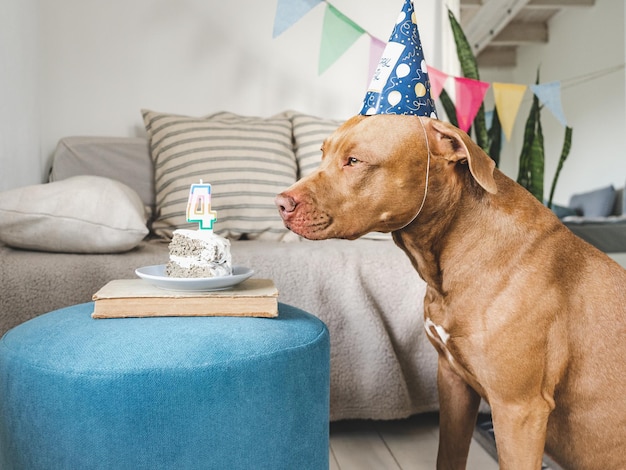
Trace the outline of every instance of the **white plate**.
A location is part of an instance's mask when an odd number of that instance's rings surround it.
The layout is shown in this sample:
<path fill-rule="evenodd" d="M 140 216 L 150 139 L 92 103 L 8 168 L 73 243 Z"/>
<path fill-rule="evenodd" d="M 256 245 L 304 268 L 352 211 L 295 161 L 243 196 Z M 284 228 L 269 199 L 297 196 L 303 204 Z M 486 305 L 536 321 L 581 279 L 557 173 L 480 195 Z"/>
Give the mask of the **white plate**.
<path fill-rule="evenodd" d="M 254 274 L 253 270 L 246 267 L 237 265 L 233 266 L 233 274 L 229 276 L 224 276 L 208 278 L 178 278 L 170 277 L 166 274 L 165 269 L 166 265 L 153 265 L 136 269 L 135 272 L 137 276 L 145 280 L 158 287 L 169 290 L 186 291 L 208 291 L 226 289 L 234 286 L 242 282 L 250 277 Z"/>

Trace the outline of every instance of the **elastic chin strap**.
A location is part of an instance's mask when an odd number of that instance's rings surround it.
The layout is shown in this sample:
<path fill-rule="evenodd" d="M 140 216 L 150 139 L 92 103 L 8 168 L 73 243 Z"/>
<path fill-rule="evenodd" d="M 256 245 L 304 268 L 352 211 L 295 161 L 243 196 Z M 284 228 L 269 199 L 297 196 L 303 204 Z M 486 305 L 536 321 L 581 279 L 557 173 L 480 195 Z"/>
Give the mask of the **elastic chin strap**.
<path fill-rule="evenodd" d="M 423 131 L 426 144 L 427 154 L 427 163 L 425 175 L 425 185 L 423 198 L 420 206 L 417 212 L 413 218 L 406 224 L 397 230 L 401 230 L 405 228 L 409 225 L 414 222 L 421 212 L 424 206 L 426 199 L 428 191 L 429 176 L 430 162 L 431 155 L 429 146 L 429 142 L 426 130 L 422 120 L 421 116 L 417 116 Z"/>

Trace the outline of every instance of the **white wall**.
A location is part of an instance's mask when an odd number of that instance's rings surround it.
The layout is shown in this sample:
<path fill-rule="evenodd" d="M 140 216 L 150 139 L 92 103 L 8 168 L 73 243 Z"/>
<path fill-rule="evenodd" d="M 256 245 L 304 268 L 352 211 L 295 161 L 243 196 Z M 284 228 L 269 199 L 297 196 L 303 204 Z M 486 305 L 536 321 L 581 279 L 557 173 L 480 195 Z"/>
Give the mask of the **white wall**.
<path fill-rule="evenodd" d="M 278 38 L 271 39 L 277 0 L 131 0 L 4 0 L 12 8 L 0 18 L 0 27 L 10 39 L 4 52 L 18 70 L 9 87 L 0 88 L 0 124 L 4 133 L 2 145 L 0 190 L 44 181 L 49 159 L 59 138 L 70 135 L 107 135 L 124 136 L 143 135 L 140 108 L 194 115 L 202 115 L 222 110 L 265 117 L 288 108 L 327 117 L 346 118 L 359 112 L 368 82 L 369 37 L 365 34 L 324 74 L 318 76 L 318 60 L 325 4 L 319 5 Z M 332 4 L 374 36 L 387 41 L 404 0 L 333 0 Z M 427 60 L 436 67 L 443 67 L 442 51 L 446 42 L 439 39 L 447 13 L 439 0 L 419 0 L 418 20 Z M 18 120 L 13 118 L 15 108 L 19 110 Z"/>
<path fill-rule="evenodd" d="M 555 193 L 555 202 L 566 205 L 571 194 L 612 184 L 616 187 L 623 187 L 626 181 L 626 73 L 623 66 L 626 60 L 625 37 L 625 0 L 597 0 L 594 7 L 570 8 L 551 19 L 548 45 L 525 46 L 518 48 L 518 66 L 510 71 L 487 69 L 480 71 L 483 80 L 529 84 L 534 84 L 537 67 L 541 66 L 541 82 L 561 81 L 563 107 L 568 123 L 573 129 L 572 149 L 561 174 Z M 548 109 L 542 110 L 542 122 L 545 140 L 546 162 L 544 189 L 547 197 L 563 143 L 564 129 Z M 527 90 L 526 99 L 520 110 L 512 142 L 506 146 L 501 169 L 516 179 L 524 125 L 530 108 L 532 94 Z M 595 73 L 622 65 L 618 70 L 602 76 L 591 76 Z"/>
<path fill-rule="evenodd" d="M 201 115 L 224 109 L 244 114 L 269 115 L 287 108 L 328 117 L 345 118 L 358 112 L 368 81 L 369 38 L 364 36 L 321 77 L 317 72 L 324 6 L 318 6 L 277 39 L 271 39 L 276 0 L 241 0 L 235 3 L 218 0 L 3 0 L 4 11 L 0 19 L 0 58 L 3 64 L 0 92 L 0 190 L 44 181 L 50 156 L 59 138 L 69 135 L 143 135 L 139 108 Z M 555 200 L 564 204 L 572 193 L 609 184 L 623 187 L 626 176 L 625 132 L 626 82 L 623 71 L 563 89 L 565 115 L 574 129 L 573 148 L 560 179 Z M 597 0 L 594 7 L 571 8 L 553 18 L 549 45 L 520 47 L 518 68 L 480 71 L 483 80 L 532 84 L 537 65 L 541 64 L 542 81 L 566 80 L 626 62 L 625 0 Z M 431 64 L 451 74 L 459 73 L 446 57 L 449 32 L 445 6 L 439 0 L 418 0 L 418 20 L 426 57 Z M 404 0 L 335 0 L 331 3 L 377 37 L 386 41 Z M 546 139 L 546 192 L 561 150 L 563 129 L 546 109 L 542 118 Z M 520 111 L 513 141 L 506 146 L 501 168 L 515 179 L 522 131 L 530 102 L 529 92 Z M 458 0 L 446 2 L 455 10 Z"/>
<path fill-rule="evenodd" d="M 38 17 L 37 0 L 3 0 L 0 18 L 0 190 L 37 180 L 41 177 L 42 171 L 39 155 L 40 143 L 39 110 L 39 92 L 37 82 L 39 68 L 38 59 Z"/>

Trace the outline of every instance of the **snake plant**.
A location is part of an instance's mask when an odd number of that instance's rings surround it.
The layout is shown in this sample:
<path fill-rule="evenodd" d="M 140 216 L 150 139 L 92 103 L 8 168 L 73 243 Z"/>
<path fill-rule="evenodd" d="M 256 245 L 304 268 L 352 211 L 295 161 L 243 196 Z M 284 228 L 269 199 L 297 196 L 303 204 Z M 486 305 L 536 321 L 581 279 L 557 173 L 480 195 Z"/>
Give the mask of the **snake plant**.
<path fill-rule="evenodd" d="M 540 119 L 541 107 L 537 96 L 533 94 L 533 103 L 526 123 L 523 146 L 519 161 L 518 182 L 532 193 L 538 200 L 543 201 L 544 164 L 545 160 L 543 132 Z M 497 110 L 495 110 L 491 128 L 487 130 L 484 108 L 482 103 L 473 122 L 476 143 L 499 165 L 502 142 L 502 132 Z M 477 62 L 470 45 L 460 25 L 452 11 L 448 9 L 449 20 L 454 37 L 459 60 L 464 77 L 479 80 L 479 75 Z M 552 181 L 549 198 L 547 202 L 548 207 L 552 207 L 552 200 L 559 175 L 570 150 L 573 131 L 571 127 L 566 127 L 563 147 L 556 171 Z M 458 126 L 455 105 L 446 91 L 442 90 L 440 99 L 449 120 L 453 125 Z M 539 70 L 536 83 L 539 83 Z"/>
<path fill-rule="evenodd" d="M 544 166 L 545 158 L 543 132 L 540 119 L 540 113 L 542 108 L 536 95 L 533 95 L 533 103 L 526 124 L 524 136 L 524 143 L 520 157 L 520 164 L 518 176 L 518 182 L 532 193 L 539 201 L 544 201 Z M 563 146 L 558 164 L 553 178 L 548 200 L 546 205 L 552 209 L 552 202 L 557 182 L 564 163 L 568 156 L 571 148 L 571 144 L 573 129 L 566 126 Z M 539 69 L 537 73 L 536 83 L 539 84 Z"/>
<path fill-rule="evenodd" d="M 533 101 L 529 115 L 526 122 L 524 133 L 524 140 L 519 161 L 519 169 L 517 182 L 530 191 L 535 197 L 541 201 L 543 200 L 544 163 L 545 159 L 544 151 L 543 134 L 540 117 L 541 109 L 537 95 L 533 95 Z M 537 72 L 537 79 L 536 83 L 539 83 L 539 72 Z"/>

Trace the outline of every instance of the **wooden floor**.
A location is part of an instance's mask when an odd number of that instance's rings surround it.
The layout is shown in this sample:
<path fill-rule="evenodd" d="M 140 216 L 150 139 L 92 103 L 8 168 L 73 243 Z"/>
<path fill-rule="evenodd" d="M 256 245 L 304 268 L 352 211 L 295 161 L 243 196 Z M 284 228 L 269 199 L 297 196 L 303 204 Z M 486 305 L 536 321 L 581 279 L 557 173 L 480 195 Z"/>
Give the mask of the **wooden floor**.
<path fill-rule="evenodd" d="M 343 421 L 330 424 L 330 470 L 435 470 L 438 439 L 437 415 L 419 415 L 406 420 L 396 421 Z M 497 463 L 476 441 L 472 441 L 467 470 L 498 470 Z"/>

